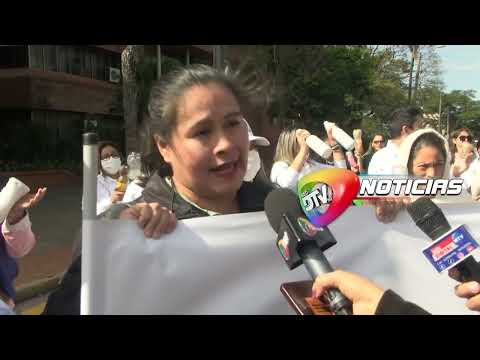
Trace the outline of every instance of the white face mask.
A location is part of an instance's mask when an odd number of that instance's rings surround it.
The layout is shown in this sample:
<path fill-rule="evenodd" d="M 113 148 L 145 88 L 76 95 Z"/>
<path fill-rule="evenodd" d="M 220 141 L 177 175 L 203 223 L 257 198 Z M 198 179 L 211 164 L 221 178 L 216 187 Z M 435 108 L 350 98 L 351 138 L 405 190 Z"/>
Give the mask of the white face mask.
<path fill-rule="evenodd" d="M 261 167 L 261 161 L 260 156 L 257 150 L 250 150 L 249 152 L 247 168 L 246 173 L 244 179 L 244 181 L 250 182 L 254 179 Z"/>
<path fill-rule="evenodd" d="M 121 161 L 119 157 L 110 157 L 110 158 L 102 160 L 101 163 L 103 169 L 107 174 L 111 175 L 115 175 L 120 171 L 121 167 Z"/>

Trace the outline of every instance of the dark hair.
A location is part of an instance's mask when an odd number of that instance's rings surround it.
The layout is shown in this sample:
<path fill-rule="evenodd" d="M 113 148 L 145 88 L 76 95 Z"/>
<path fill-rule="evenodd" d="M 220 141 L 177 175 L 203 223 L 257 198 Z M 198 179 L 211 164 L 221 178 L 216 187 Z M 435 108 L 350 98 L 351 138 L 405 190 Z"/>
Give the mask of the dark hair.
<path fill-rule="evenodd" d="M 373 146 L 373 141 L 377 136 L 381 136 L 384 142 L 385 142 L 386 138 L 384 134 L 380 133 L 375 133 L 372 137 L 369 143 L 369 145 L 368 149 L 366 153 L 374 153 Z"/>
<path fill-rule="evenodd" d="M 402 127 L 405 126 L 413 128 L 414 124 L 422 117 L 422 112 L 420 109 L 413 107 L 409 107 L 407 108 L 401 108 L 396 110 L 391 114 L 390 119 L 390 135 L 393 140 L 401 136 Z"/>
<path fill-rule="evenodd" d="M 450 153 L 452 157 L 452 159 L 451 157 L 452 164 L 455 159 L 455 154 L 457 151 L 457 145 L 452 141 L 455 139 L 464 131 L 467 132 L 472 138 L 472 142 L 473 140 L 473 135 L 469 128 L 458 128 L 450 134 L 450 138 L 448 140 L 448 144 L 450 147 Z"/>
<path fill-rule="evenodd" d="M 0 191 L 5 187 L 8 182 L 9 178 L 8 177 L 0 176 Z"/>
<path fill-rule="evenodd" d="M 121 153 L 120 148 L 117 144 L 111 141 L 100 141 L 98 144 L 98 172 L 104 174 L 101 164 L 101 154 L 104 148 L 108 146 L 110 146 L 114 148 L 118 151 L 120 158 L 122 161 L 123 163 L 123 157 Z"/>
<path fill-rule="evenodd" d="M 148 109 L 151 128 L 151 134 L 159 135 L 162 140 L 168 142 L 172 132 L 177 122 L 178 102 L 188 90 L 197 85 L 205 85 L 214 83 L 223 86 L 231 92 L 237 100 L 243 113 L 250 111 L 253 106 L 255 96 L 264 89 L 253 83 L 248 84 L 246 79 L 242 79 L 240 72 L 234 72 L 228 69 L 224 71 L 218 70 L 206 65 L 197 64 L 178 69 L 168 74 L 165 79 L 161 80 L 154 85 L 151 91 Z M 172 176 L 172 168 L 162 159 L 163 164 L 159 170 L 160 176 Z"/>
<path fill-rule="evenodd" d="M 447 155 L 444 140 L 434 133 L 426 133 L 418 137 L 413 144 L 411 148 L 409 157 L 407 165 L 408 172 L 412 174 L 413 161 L 416 156 L 421 149 L 425 147 L 435 147 L 440 151 L 444 158 L 445 162 L 447 161 Z M 447 166 L 447 164 L 444 165 Z"/>

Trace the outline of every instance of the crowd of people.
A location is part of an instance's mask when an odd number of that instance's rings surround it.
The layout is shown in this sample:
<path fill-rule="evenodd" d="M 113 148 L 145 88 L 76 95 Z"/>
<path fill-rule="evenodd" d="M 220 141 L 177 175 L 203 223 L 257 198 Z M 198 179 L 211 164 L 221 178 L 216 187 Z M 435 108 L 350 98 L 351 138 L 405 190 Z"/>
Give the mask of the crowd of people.
<path fill-rule="evenodd" d="M 422 113 L 416 108 L 403 108 L 394 112 L 390 118 L 390 140 L 380 133 L 374 135 L 366 147 L 358 130 L 352 135 L 355 139 L 354 161 L 349 159 L 348 149 L 343 149 L 334 136 L 331 128 L 318 136 L 332 149 L 329 158 L 322 158 L 307 146 L 307 139 L 311 134 L 307 129 L 295 128 L 285 129 L 279 136 L 271 173 L 267 174 L 259 153 L 259 147 L 271 146 L 269 139 L 254 135 L 244 115 L 252 108 L 254 94 L 249 92 L 236 74 L 229 71 L 220 71 L 204 65 L 194 65 L 175 71 L 152 88 L 148 110 L 151 129 L 158 153 L 134 156 L 141 161 L 141 170 L 128 169 L 117 145 L 109 141 L 99 144 L 99 172 L 97 180 L 97 215 L 102 218 L 135 220 L 147 238 L 157 239 L 174 230 L 178 220 L 218 215 L 262 211 L 266 195 L 276 187 L 295 189 L 299 180 L 305 175 L 317 170 L 331 167 L 346 168 L 360 175 L 409 175 L 422 178 L 462 178 L 464 182 L 464 200 L 480 202 L 480 159 L 469 129 L 459 129 L 447 139 L 433 129 L 422 129 Z M 45 190 L 41 188 L 38 193 L 19 202 L 4 222 L 0 246 L 0 303 L 4 309 L 14 309 L 12 282 L 17 274 L 16 258 L 25 255 L 27 246 L 17 253 L 11 248 L 16 241 L 14 224 L 21 224 L 25 217 L 25 229 L 30 229 L 27 210 L 43 197 Z M 44 314 L 80 314 L 81 254 L 80 248 L 59 287 L 50 295 Z M 375 213 L 382 222 L 393 221 L 397 213 L 402 210 L 404 202 L 375 202 Z M 364 307 L 365 299 L 360 299 L 353 313 L 374 313 L 383 292 L 371 284 L 371 302 Z M 317 281 L 313 291 L 318 295 L 331 285 L 350 293 L 342 279 L 356 276 L 341 274 L 338 280 L 334 277 Z M 480 290 L 469 293 L 471 308 L 480 311 Z M 158 160 L 156 166 L 151 160 L 152 156 Z"/>

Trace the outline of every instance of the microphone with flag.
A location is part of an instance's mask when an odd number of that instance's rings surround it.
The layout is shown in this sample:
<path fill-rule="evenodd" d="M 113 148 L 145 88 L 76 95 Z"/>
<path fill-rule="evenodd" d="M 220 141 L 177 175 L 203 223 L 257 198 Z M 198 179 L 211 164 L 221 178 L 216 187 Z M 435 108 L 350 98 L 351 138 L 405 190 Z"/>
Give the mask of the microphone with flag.
<path fill-rule="evenodd" d="M 480 264 L 473 258 L 472 253 L 474 250 L 478 249 L 479 245 L 468 231 L 465 225 L 461 225 L 452 229 L 444 214 L 440 208 L 429 198 L 424 197 L 417 200 L 407 206 L 407 210 L 410 216 L 418 227 L 434 242 L 424 249 L 423 253 L 439 273 L 454 267 L 459 271 L 462 282 L 476 281 L 480 283 Z"/>
<path fill-rule="evenodd" d="M 336 240 L 327 227 L 317 227 L 310 223 L 304 215 L 298 203 L 297 196 L 290 189 L 276 189 L 269 194 L 265 201 L 265 210 L 269 223 L 278 235 L 277 240 L 277 246 L 290 271 L 303 264 L 313 279 L 322 274 L 334 271 L 323 252 L 332 246 L 336 244 Z M 337 315 L 347 315 L 352 314 L 352 306 L 350 301 L 346 298 L 336 289 L 331 289 L 324 297 L 325 302 L 329 305 L 331 311 Z"/>

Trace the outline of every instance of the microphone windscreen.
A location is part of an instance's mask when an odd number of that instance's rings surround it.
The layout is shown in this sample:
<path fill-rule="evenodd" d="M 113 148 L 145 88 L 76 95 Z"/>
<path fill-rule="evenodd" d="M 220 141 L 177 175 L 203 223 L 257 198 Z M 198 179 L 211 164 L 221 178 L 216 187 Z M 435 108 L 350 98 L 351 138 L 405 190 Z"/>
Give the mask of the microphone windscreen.
<path fill-rule="evenodd" d="M 300 206 L 298 197 L 292 190 L 284 188 L 281 188 L 271 191 L 265 200 L 264 205 L 265 212 L 269 222 L 272 228 L 278 233 L 283 214 L 287 213 L 294 217 L 304 216 L 303 212 Z"/>
<path fill-rule="evenodd" d="M 452 229 L 441 209 L 429 198 L 423 197 L 415 201 L 407 206 L 407 210 L 410 216 L 418 227 L 428 236 L 432 239 L 435 239 Z"/>

